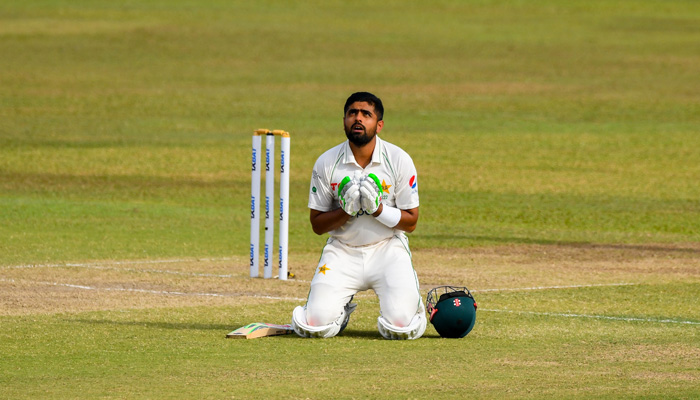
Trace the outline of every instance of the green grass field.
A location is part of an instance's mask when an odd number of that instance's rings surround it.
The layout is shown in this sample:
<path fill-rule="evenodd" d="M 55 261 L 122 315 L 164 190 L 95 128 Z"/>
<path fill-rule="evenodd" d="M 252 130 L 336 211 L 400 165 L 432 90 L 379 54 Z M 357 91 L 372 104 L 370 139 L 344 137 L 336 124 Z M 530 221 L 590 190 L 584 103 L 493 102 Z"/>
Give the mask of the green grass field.
<path fill-rule="evenodd" d="M 0 398 L 301 398 L 700 398 L 700 150 L 700 3 L 689 0 L 496 1 L 374 2 L 190 1 L 89 1 L 33 0 L 0 4 Z M 442 340 L 430 326 L 424 338 L 409 342 L 382 341 L 376 329 L 378 305 L 372 292 L 358 295 L 359 309 L 344 334 L 330 340 L 304 340 L 291 336 L 244 341 L 225 339 L 225 333 L 250 322 L 289 323 L 293 307 L 303 303 L 325 237 L 313 235 L 308 222 L 307 196 L 312 164 L 320 153 L 343 140 L 341 107 L 350 92 L 367 89 L 383 99 L 386 108 L 383 138 L 409 151 L 419 171 L 421 201 L 419 225 L 410 239 L 423 294 L 438 284 L 467 285 L 480 303 L 476 327 L 464 340 Z M 250 138 L 256 128 L 284 129 L 292 133 L 291 180 L 290 269 L 298 278 L 287 282 L 248 278 Z"/>

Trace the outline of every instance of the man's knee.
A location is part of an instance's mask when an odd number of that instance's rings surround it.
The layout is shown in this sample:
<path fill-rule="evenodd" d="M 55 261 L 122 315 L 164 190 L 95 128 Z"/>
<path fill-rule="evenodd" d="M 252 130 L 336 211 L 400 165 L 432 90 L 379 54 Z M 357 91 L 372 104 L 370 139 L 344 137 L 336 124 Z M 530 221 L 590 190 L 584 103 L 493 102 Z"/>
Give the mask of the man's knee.
<path fill-rule="evenodd" d="M 380 303 L 381 314 L 388 323 L 400 327 L 405 327 L 409 325 L 417 312 L 424 309 L 422 300 L 417 292 L 415 294 L 411 293 L 412 294 L 405 293 L 399 296 L 395 296 Z"/>
<path fill-rule="evenodd" d="M 427 320 L 425 316 L 425 309 L 421 300 L 419 300 L 418 307 L 394 307 L 386 309 L 382 309 L 381 315 L 378 319 L 378 329 L 384 338 L 389 339 L 416 339 L 422 336 L 427 326 Z"/>
<path fill-rule="evenodd" d="M 341 310 L 341 316 L 327 324 L 316 325 L 311 323 L 307 320 L 307 311 L 306 307 L 299 306 L 294 309 L 292 317 L 292 327 L 297 335 L 309 338 L 313 337 L 322 338 L 329 338 L 335 336 L 340 332 L 344 316 Z"/>
<path fill-rule="evenodd" d="M 396 309 L 389 310 L 382 310 L 382 315 L 386 321 L 395 326 L 401 327 L 405 327 L 409 325 L 411 321 L 416 314 L 416 310 Z"/>
<path fill-rule="evenodd" d="M 413 340 L 421 337 L 425 331 L 427 326 L 427 320 L 425 316 L 425 312 L 421 310 L 418 313 L 414 314 L 412 318 L 408 324 L 404 326 L 397 326 L 391 323 L 382 316 L 378 317 L 378 323 L 377 321 L 378 330 L 385 339 L 402 340 Z"/>
<path fill-rule="evenodd" d="M 318 326 L 327 325 L 337 320 L 340 315 L 342 314 L 343 310 L 342 306 L 338 307 L 332 305 L 327 302 L 308 302 L 306 308 L 306 320 L 310 326 Z"/>

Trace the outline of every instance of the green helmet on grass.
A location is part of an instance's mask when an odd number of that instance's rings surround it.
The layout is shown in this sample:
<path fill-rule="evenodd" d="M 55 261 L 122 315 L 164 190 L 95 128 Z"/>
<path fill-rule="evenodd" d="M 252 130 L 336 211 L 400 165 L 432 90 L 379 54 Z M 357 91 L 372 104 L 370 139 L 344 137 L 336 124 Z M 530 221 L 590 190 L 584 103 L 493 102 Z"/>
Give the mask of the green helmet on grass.
<path fill-rule="evenodd" d="M 477 304 L 467 287 L 443 286 L 439 286 L 428 292 L 427 299 L 427 311 L 431 322 L 441 337 L 448 338 L 461 338 L 467 335 L 473 328 L 475 323 Z"/>

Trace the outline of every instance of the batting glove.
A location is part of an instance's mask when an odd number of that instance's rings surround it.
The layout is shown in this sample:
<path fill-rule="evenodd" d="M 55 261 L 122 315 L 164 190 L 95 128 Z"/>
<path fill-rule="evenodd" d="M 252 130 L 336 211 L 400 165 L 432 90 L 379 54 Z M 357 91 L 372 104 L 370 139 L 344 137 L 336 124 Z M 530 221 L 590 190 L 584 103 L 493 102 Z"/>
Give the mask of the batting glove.
<path fill-rule="evenodd" d="M 364 211 L 369 214 L 374 214 L 381 203 L 381 197 L 383 193 L 382 185 L 378 178 L 375 174 L 371 173 L 363 179 L 360 184 L 361 202 L 361 206 Z"/>
<path fill-rule="evenodd" d="M 360 189 L 360 185 L 358 179 L 352 179 L 347 175 L 341 182 L 338 188 L 338 194 L 341 206 L 346 213 L 351 216 L 355 216 L 361 210 Z"/>

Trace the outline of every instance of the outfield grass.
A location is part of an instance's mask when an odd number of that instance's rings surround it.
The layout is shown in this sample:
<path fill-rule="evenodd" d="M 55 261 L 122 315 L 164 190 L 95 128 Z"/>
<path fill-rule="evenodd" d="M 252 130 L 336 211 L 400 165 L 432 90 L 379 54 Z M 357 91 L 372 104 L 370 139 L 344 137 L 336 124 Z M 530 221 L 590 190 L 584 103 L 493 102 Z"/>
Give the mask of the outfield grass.
<path fill-rule="evenodd" d="M 417 342 L 384 341 L 376 330 L 377 302 L 373 294 L 361 294 L 356 299 L 359 305 L 346 332 L 330 340 L 304 340 L 293 335 L 244 341 L 223 338 L 233 328 L 258 320 L 284 322 L 306 292 L 308 283 L 250 280 L 244 271 L 227 278 L 215 277 L 229 268 L 228 263 L 187 262 L 165 265 L 96 265 L 80 267 L 45 267 L 26 270 L 3 268 L 4 296 L 18 299 L 23 308 L 2 308 L 15 316 L 1 316 L 3 394 L 8 398 L 329 398 L 421 398 L 435 396 L 458 398 L 470 393 L 479 398 L 693 398 L 697 396 L 700 319 L 697 308 L 697 255 L 700 249 L 578 249 L 565 246 L 522 247 L 467 252 L 460 258 L 445 254 L 418 255 L 425 284 L 434 285 L 468 274 L 479 303 L 477 325 L 467 338 L 459 340 L 440 339 L 432 327 Z M 81 290 L 50 284 L 50 280 L 81 285 Z M 211 274 L 186 277 L 171 274 L 176 271 Z M 162 289 L 190 294 L 177 296 L 156 292 Z M 209 291 L 219 297 L 196 296 Z M 309 279 L 312 271 L 305 271 L 300 278 Z M 258 292 L 276 299 L 255 297 Z M 554 287 L 557 282 L 570 287 Z"/>
<path fill-rule="evenodd" d="M 0 395 L 9 398 L 226 398 L 384 398 L 463 397 L 580 398 L 623 397 L 692 398 L 700 396 L 698 307 L 700 220 L 700 4 L 694 1 L 531 1 L 343 2 L 136 1 L 32 0 L 0 4 Z M 375 326 L 377 306 L 369 295 L 346 335 L 327 341 L 303 341 L 290 337 L 243 342 L 222 339 L 228 330 L 256 319 L 284 323 L 308 286 L 247 279 L 250 139 L 254 128 L 284 129 L 292 133 L 291 179 L 290 270 L 309 279 L 324 239 L 311 233 L 306 205 L 310 170 L 318 154 L 342 140 L 342 103 L 355 90 L 370 90 L 384 99 L 386 124 L 382 137 L 409 151 L 420 173 L 421 219 L 410 239 L 423 289 L 439 284 L 466 284 L 484 306 L 473 334 L 458 342 L 430 338 L 407 344 L 380 341 Z M 177 270 L 232 275 L 221 279 L 173 275 L 171 259 L 183 259 Z M 221 300 L 202 301 L 191 293 L 221 294 Z M 573 285 L 584 287 L 538 290 L 528 288 Z"/>

